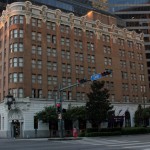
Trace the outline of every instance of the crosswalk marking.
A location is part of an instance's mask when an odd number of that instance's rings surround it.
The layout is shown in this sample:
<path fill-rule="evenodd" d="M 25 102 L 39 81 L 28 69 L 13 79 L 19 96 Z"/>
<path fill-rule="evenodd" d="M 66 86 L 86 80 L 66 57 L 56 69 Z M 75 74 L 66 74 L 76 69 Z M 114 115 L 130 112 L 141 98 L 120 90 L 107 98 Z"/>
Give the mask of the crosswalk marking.
<path fill-rule="evenodd" d="M 138 142 L 138 143 L 131 141 L 132 143 L 127 142 L 129 143 L 123 143 L 119 145 L 118 144 L 108 145 L 109 146 L 117 146 L 124 145 L 122 146 L 135 145 L 136 144 L 137 145 L 150 144 L 150 142 Z"/>
<path fill-rule="evenodd" d="M 64 141 L 60 141 L 63 143 L 68 144 L 66 143 L 73 144 L 89 145 L 103 145 L 109 147 L 119 147 L 129 149 L 133 149 L 133 150 L 137 149 L 144 150 L 150 150 L 150 142 L 133 141 L 125 140 L 119 140 L 103 139 L 85 138 L 82 140 L 76 140 Z"/>
<path fill-rule="evenodd" d="M 140 146 L 135 146 L 123 147 L 127 149 L 135 148 L 139 148 L 150 147 L 150 145 L 138 145 Z"/>

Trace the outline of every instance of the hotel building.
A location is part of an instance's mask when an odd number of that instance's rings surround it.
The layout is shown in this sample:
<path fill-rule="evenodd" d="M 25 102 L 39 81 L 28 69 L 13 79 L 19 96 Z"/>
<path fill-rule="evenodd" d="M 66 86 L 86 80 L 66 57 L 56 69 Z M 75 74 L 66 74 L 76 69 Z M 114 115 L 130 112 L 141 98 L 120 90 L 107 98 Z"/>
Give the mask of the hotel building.
<path fill-rule="evenodd" d="M 143 37 L 143 34 L 138 34 L 133 31 L 131 32 L 124 28 L 119 28 L 117 20 L 114 16 L 92 11 L 83 16 L 76 16 L 72 13 L 65 13 L 59 9 L 54 10 L 50 9 L 46 6 L 41 6 L 33 5 L 30 1 L 24 2 L 17 2 L 7 5 L 0 18 L 0 102 L 0 137 L 14 137 L 14 121 L 18 122 L 20 132 L 19 137 L 34 137 L 34 117 L 36 113 L 44 109 L 45 106 L 54 105 L 55 101 L 59 100 L 58 91 L 60 85 L 63 87 L 76 83 L 80 79 L 87 78 L 89 80 L 92 74 L 104 72 L 106 68 L 112 70 L 112 74 L 99 80 L 105 80 L 105 87 L 109 89 L 110 93 L 110 100 L 114 106 L 115 114 L 125 115 L 125 112 L 128 111 L 130 115 L 130 125 L 134 126 L 133 117 L 139 103 L 140 104 L 149 105 L 149 90 L 147 70 Z M 79 106 L 84 105 L 87 100 L 86 92 L 89 93 L 91 81 L 87 83 L 67 90 L 62 93 L 63 107 L 67 109 L 69 105 Z M 41 122 L 39 122 L 38 136 L 43 137 L 47 136 L 48 125 Z M 15 103 L 12 105 L 11 110 L 8 110 L 7 101 L 6 97 L 9 93 L 13 95 L 15 99 Z"/>

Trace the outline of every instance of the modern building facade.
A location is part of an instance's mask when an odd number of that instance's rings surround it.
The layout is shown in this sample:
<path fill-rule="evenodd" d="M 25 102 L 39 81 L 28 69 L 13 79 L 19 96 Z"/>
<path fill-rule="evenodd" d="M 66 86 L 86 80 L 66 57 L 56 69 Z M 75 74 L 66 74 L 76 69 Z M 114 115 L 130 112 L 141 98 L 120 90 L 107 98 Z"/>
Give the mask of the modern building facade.
<path fill-rule="evenodd" d="M 109 6 L 109 11 L 113 13 L 123 19 L 126 23 L 126 28 L 129 30 L 133 30 L 137 32 L 138 33 L 144 33 L 145 49 L 146 58 L 147 60 L 148 72 L 149 84 L 150 82 L 150 29 L 149 23 L 150 13 L 150 1 L 148 0 L 112 0 L 108 0 Z"/>
<path fill-rule="evenodd" d="M 128 111 L 130 115 L 130 126 L 134 125 L 133 117 L 138 105 L 138 104 L 149 105 L 149 91 L 143 35 L 132 32 L 124 28 L 117 28 L 117 20 L 115 17 L 101 13 L 92 11 L 83 16 L 76 16 L 72 13 L 65 13 L 58 9 L 54 10 L 50 9 L 46 6 L 33 5 L 30 1 L 25 2 L 18 2 L 7 5 L 6 9 L 0 18 L 0 60 L 1 64 L 0 79 L 0 98 L 1 102 L 0 107 L 0 136 L 5 137 L 14 137 L 14 128 L 17 124 L 19 132 L 19 137 L 35 137 L 34 124 L 34 115 L 45 107 L 45 106 L 54 105 L 55 101 L 59 100 L 58 91 L 60 84 L 63 87 L 76 83 L 80 79 L 86 78 L 90 79 L 91 75 L 102 72 L 106 69 L 110 69 L 113 73 L 109 76 L 103 79 L 106 81 L 105 87 L 109 89 L 110 93 L 110 100 L 114 106 L 115 114 L 118 115 L 124 115 Z M 76 106 L 84 105 L 87 100 L 86 93 L 89 93 L 91 81 L 63 92 L 62 95 L 63 103 L 63 107 L 67 109 L 69 104 Z M 48 125 L 41 122 L 39 122 L 38 136 L 43 137 L 48 136 Z M 8 102 L 6 97 L 9 93 L 13 95 L 15 99 L 15 102 L 9 111 L 7 106 Z"/>

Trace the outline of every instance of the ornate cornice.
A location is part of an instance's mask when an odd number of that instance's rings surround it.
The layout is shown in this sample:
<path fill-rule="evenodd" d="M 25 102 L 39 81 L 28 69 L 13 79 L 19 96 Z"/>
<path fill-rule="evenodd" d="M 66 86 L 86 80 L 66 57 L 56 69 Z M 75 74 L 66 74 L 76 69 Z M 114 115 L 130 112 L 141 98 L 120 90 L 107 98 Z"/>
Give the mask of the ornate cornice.
<path fill-rule="evenodd" d="M 25 16 L 26 18 L 26 23 L 29 24 L 30 22 L 31 17 L 32 17 L 44 20 L 42 22 L 51 21 L 55 22 L 58 26 L 61 24 L 69 25 L 72 30 L 73 27 L 77 27 L 80 28 L 85 32 L 86 30 L 93 31 L 97 37 L 99 39 L 102 33 L 106 34 L 111 35 L 111 37 L 118 36 L 124 38 L 124 39 L 139 40 L 139 42 L 143 42 L 143 38 L 142 34 L 133 33 L 133 32 L 126 30 L 128 29 L 122 29 L 115 26 L 117 25 L 107 25 L 103 23 L 99 20 L 94 21 L 92 20 L 88 20 L 86 16 L 78 17 L 76 16 L 72 13 L 65 13 L 58 9 L 54 10 L 48 9 L 48 7 L 44 5 L 42 6 L 38 6 L 34 5 L 29 1 L 25 1 L 27 2 L 16 2 L 9 5 L 7 5 L 6 10 L 4 10 L 1 17 L 0 18 L 0 26 L 3 26 L 6 21 L 11 17 L 9 16 L 21 14 Z"/>

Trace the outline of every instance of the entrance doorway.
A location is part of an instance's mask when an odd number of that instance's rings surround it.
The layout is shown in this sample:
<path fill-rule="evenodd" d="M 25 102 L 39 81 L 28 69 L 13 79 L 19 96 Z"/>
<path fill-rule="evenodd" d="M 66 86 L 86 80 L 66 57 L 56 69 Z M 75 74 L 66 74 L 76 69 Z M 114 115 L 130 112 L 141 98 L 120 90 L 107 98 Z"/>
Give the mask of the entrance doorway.
<path fill-rule="evenodd" d="M 12 136 L 15 138 L 19 138 L 20 136 L 20 122 L 17 120 L 12 120 Z"/>

